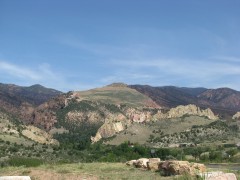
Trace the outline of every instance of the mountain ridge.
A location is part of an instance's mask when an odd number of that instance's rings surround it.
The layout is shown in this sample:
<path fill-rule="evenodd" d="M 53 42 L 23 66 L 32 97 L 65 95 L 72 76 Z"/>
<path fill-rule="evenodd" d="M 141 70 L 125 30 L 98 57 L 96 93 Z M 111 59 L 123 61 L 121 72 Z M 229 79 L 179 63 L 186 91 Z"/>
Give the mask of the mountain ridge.
<path fill-rule="evenodd" d="M 133 88 L 142 93 L 148 96 L 153 99 L 159 105 L 164 107 L 168 109 L 181 105 L 194 104 L 200 107 L 205 108 L 209 107 L 216 113 L 225 118 L 229 118 L 233 116 L 235 112 L 240 111 L 240 92 L 229 88 L 205 89 L 207 88 L 188 88 L 184 87 L 184 88 L 172 86 L 155 87 L 143 85 L 131 85 L 128 87 Z"/>

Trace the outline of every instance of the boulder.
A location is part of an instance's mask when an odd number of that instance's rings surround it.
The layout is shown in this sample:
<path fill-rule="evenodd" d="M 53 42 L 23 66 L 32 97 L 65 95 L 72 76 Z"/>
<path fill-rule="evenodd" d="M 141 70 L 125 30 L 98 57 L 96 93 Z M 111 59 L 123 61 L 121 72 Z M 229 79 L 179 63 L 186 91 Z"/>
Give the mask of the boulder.
<path fill-rule="evenodd" d="M 207 180 L 237 180 L 237 178 L 235 174 L 231 173 L 224 173 L 221 171 L 215 171 L 217 172 L 213 172 L 201 173 L 200 175 L 201 177 Z"/>
<path fill-rule="evenodd" d="M 138 160 L 130 160 L 132 161 L 128 161 L 127 160 L 126 165 L 131 166 L 135 166 L 135 165 L 137 161 Z"/>
<path fill-rule="evenodd" d="M 192 168 L 196 171 L 194 172 L 201 173 L 206 172 L 206 166 L 203 164 L 197 163 L 193 163 Z"/>
<path fill-rule="evenodd" d="M 201 164 L 195 163 L 192 164 L 187 161 L 164 161 L 166 162 L 161 162 L 159 165 L 159 170 L 163 172 L 163 174 L 167 176 L 172 175 L 182 175 L 187 174 L 192 175 L 196 175 L 200 172 L 202 172 L 206 171 L 206 169 L 205 165 Z"/>
<path fill-rule="evenodd" d="M 32 179 L 28 176 L 2 176 L 1 175 L 0 180 L 30 180 Z"/>
<path fill-rule="evenodd" d="M 138 169 L 139 168 L 147 169 L 148 168 L 148 164 L 149 160 L 148 158 L 142 158 L 138 159 L 135 163 L 135 165 Z"/>
<path fill-rule="evenodd" d="M 147 168 L 152 171 L 158 171 L 159 170 L 160 158 L 150 158 L 148 162 L 147 163 Z"/>
<path fill-rule="evenodd" d="M 215 177 L 210 177 L 206 179 L 208 180 L 237 180 L 237 178 L 235 174 L 233 173 L 226 173 L 219 175 Z"/>

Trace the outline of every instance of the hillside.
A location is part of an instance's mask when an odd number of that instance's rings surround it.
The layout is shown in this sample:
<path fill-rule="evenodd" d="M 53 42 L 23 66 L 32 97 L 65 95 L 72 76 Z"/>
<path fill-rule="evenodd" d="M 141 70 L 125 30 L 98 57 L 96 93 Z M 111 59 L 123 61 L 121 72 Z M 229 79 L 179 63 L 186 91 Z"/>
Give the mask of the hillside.
<path fill-rule="evenodd" d="M 28 87 L 24 87 L 11 84 L 1 84 L 0 82 L 0 107 L 6 111 L 17 116 L 21 119 L 27 121 L 29 120 L 29 116 L 31 116 L 33 111 L 35 107 L 63 93 L 60 93 L 62 92 L 52 89 L 46 88 L 40 85 L 35 85 Z"/>
<path fill-rule="evenodd" d="M 10 99 L 15 99 L 20 102 L 25 102 L 36 106 L 41 104 L 56 96 L 61 94 L 63 92 L 58 91 L 53 89 L 47 88 L 38 84 L 27 87 L 20 86 L 9 84 L 4 84 L 0 83 L 0 91 L 1 95 L 0 98 L 4 98 L 1 96 L 6 96 L 12 98 Z"/>
<path fill-rule="evenodd" d="M 182 88 L 173 86 L 155 87 L 148 86 L 144 85 L 131 85 L 128 87 L 135 89 L 140 92 L 146 95 L 155 101 L 158 105 L 167 109 L 181 105 L 194 104 L 200 107 L 205 108 L 209 107 L 217 114 L 223 118 L 231 119 L 231 118 L 236 112 L 240 110 L 240 92 L 238 91 L 227 88 L 212 89 L 198 88 Z"/>
<path fill-rule="evenodd" d="M 214 121 L 219 118 L 210 110 L 212 109 L 207 108 L 211 101 L 206 98 L 199 97 L 209 90 L 202 88 L 179 88 L 171 86 L 154 88 L 150 86 L 130 86 L 120 83 L 115 83 L 104 87 L 93 89 L 86 91 L 74 91 L 56 96 L 38 106 L 34 107 L 30 102 L 22 102 L 14 96 L 12 96 L 13 102 L 20 101 L 20 108 L 15 108 L 22 111 L 18 117 L 26 122 L 42 129 L 50 133 L 62 143 L 65 144 L 72 143 L 76 146 L 83 147 L 87 146 L 93 142 L 97 142 L 103 139 L 110 138 L 120 133 L 125 132 L 138 124 L 142 124 L 140 129 L 144 128 L 143 124 L 147 124 L 160 121 L 170 123 L 172 119 L 180 118 L 186 116 L 197 116 L 209 119 Z M 38 85 L 27 87 L 28 91 L 43 94 L 51 93 L 53 91 Z M 143 131 L 146 139 L 151 135 L 152 129 L 145 128 Z M 17 87 L 13 86 L 7 94 L 15 95 Z M 176 121 L 177 126 L 172 128 L 169 123 L 169 128 L 173 130 L 184 123 L 181 121 Z M 194 125 L 199 125 L 194 120 L 185 128 L 190 128 Z M 216 102 L 212 102 L 210 107 L 216 107 L 211 105 Z M 201 104 L 200 108 L 195 105 Z M 183 107 L 178 105 L 183 103 Z M 207 125 L 212 121 L 207 121 Z M 125 140 L 129 139 L 126 135 Z M 15 106 L 8 101 L 10 105 Z"/>
<path fill-rule="evenodd" d="M 216 119 L 210 109 L 202 110 L 195 106 L 191 105 L 184 107 L 180 107 L 171 111 L 167 112 L 159 106 L 151 99 L 135 90 L 130 88 L 123 84 L 114 84 L 107 86 L 87 91 L 70 92 L 57 97 L 41 105 L 34 110 L 31 122 L 35 125 L 49 131 L 53 128 L 59 128 L 63 127 L 74 133 L 76 138 L 78 134 L 78 140 L 81 136 L 78 132 L 84 132 L 85 136 L 84 138 L 89 140 L 92 135 L 92 142 L 96 142 L 103 138 L 107 138 L 113 136 L 117 133 L 123 131 L 133 123 L 145 123 L 147 122 L 178 117 L 188 114 L 203 116 L 206 116 L 210 119 Z"/>
<path fill-rule="evenodd" d="M 38 158 L 49 159 L 55 158 L 51 153 L 54 146 L 58 146 L 59 144 L 58 140 L 53 139 L 51 135 L 44 131 L 36 127 L 22 124 L 20 120 L 12 115 L 9 114 L 3 110 L 0 110 L 0 166 L 3 166 L 8 160 L 17 156 L 24 157 Z"/>
<path fill-rule="evenodd" d="M 95 101 L 104 103 L 113 104 L 119 105 L 122 104 L 128 105 L 134 107 L 140 107 L 138 106 L 145 107 L 154 107 L 158 108 L 159 107 L 152 99 L 137 91 L 128 87 L 124 84 L 119 83 L 115 83 L 104 87 L 90 90 L 86 91 L 76 92 L 76 96 L 81 98 L 85 100 Z"/>
<path fill-rule="evenodd" d="M 126 85 L 117 83 L 107 86 L 86 91 L 74 91 L 61 94 L 48 100 L 37 106 L 33 105 L 28 102 L 24 102 L 12 95 L 12 99 L 7 96 L 2 96 L 8 99 L 8 104 L 15 108 L 20 114 L 8 112 L 3 109 L 0 110 L 0 166 L 11 165 L 15 163 L 21 165 L 35 163 L 39 164 L 51 162 L 91 162 L 95 161 L 104 162 L 124 162 L 133 158 L 148 157 L 150 156 L 149 152 L 151 148 L 156 148 L 160 158 L 167 159 L 169 155 L 175 158 L 180 158 L 177 154 L 184 152 L 185 156 L 192 154 L 186 149 L 181 149 L 182 146 L 192 146 L 196 147 L 196 143 L 202 146 L 211 146 L 211 153 L 215 152 L 219 146 L 229 145 L 233 148 L 240 140 L 238 112 L 231 121 L 226 121 L 221 119 L 213 113 L 211 109 L 199 107 L 194 104 L 188 104 L 187 98 L 179 96 L 178 100 L 180 102 L 185 99 L 186 105 L 182 105 L 171 108 L 164 108 L 153 101 L 153 99 Z M 188 89 L 188 96 L 194 100 L 204 89 Z M 168 87 L 164 89 L 170 101 L 178 97 L 177 95 L 171 97 L 166 92 L 173 87 Z M 162 154 L 162 150 L 174 147 L 168 154 Z M 180 92 L 184 95 L 183 89 L 179 88 L 175 88 L 171 93 L 176 92 Z M 32 90 L 36 89 L 41 89 L 37 86 L 32 86 Z M 19 109 L 14 103 L 20 101 Z M 235 162 L 239 160 L 233 156 L 232 161 Z M 208 149 L 203 148 L 201 152 L 208 152 Z M 128 145 L 134 144 L 134 148 Z M 38 90 L 39 94 L 43 90 Z"/>
<path fill-rule="evenodd" d="M 179 105 L 196 104 L 198 103 L 198 100 L 196 96 L 195 96 L 191 94 L 195 94 L 195 93 L 185 92 L 186 89 L 183 89 L 172 86 L 157 87 L 153 87 L 146 85 L 131 85 L 128 87 L 135 89 L 140 92 L 146 95 L 155 101 L 158 105 L 169 109 L 170 108 L 175 107 Z"/>

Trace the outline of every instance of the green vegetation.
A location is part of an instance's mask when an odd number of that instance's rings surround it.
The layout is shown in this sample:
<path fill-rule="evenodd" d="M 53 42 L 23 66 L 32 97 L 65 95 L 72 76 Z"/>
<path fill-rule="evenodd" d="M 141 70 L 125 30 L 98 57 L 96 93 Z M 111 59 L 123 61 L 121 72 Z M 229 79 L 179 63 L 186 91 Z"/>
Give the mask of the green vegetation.
<path fill-rule="evenodd" d="M 91 136 L 94 136 L 99 128 L 100 128 L 102 124 L 101 122 L 94 123 L 90 123 L 89 124 L 88 119 L 86 119 L 80 122 L 79 121 L 75 121 L 69 122 L 66 118 L 67 113 L 73 111 L 75 111 L 88 112 L 97 110 L 94 104 L 88 101 L 82 101 L 78 103 L 74 102 L 72 102 L 65 108 L 61 109 L 57 111 L 57 115 L 58 123 L 55 125 L 58 127 L 64 127 L 69 130 L 69 133 L 59 134 L 55 134 L 54 137 L 56 139 L 60 142 L 61 146 L 61 148 L 77 150 L 82 150 L 90 146 L 91 142 Z M 103 116 L 103 113 L 99 112 L 99 114 Z"/>
<path fill-rule="evenodd" d="M 13 166 L 19 166 L 32 167 L 36 167 L 41 165 L 42 163 L 43 165 L 43 160 L 35 158 L 31 158 L 19 157 L 13 157 L 11 158 L 7 161 L 7 163 L 8 165 Z"/>
<path fill-rule="evenodd" d="M 134 168 L 127 166 L 122 163 L 73 163 L 71 164 L 52 164 L 42 165 L 38 167 L 31 168 L 23 167 L 14 167 L 0 168 L 0 175 L 29 175 L 33 179 L 43 180 L 48 179 L 60 179 L 65 180 L 72 179 L 76 180 L 85 179 L 103 179 L 126 180 L 139 180 L 137 179 L 146 180 L 152 179 L 157 180 L 171 180 L 173 177 L 160 177 L 159 173 L 155 173 L 150 171 L 144 171 Z"/>
<path fill-rule="evenodd" d="M 141 107 L 145 106 L 147 102 L 152 102 L 152 100 L 148 97 L 140 93 L 133 89 L 129 88 L 126 86 L 119 87 L 111 86 L 107 86 L 102 88 L 79 92 L 81 97 L 85 99 L 86 100 L 101 102 L 105 104 L 123 104 L 130 105 L 133 107 L 137 107 L 141 106 Z"/>

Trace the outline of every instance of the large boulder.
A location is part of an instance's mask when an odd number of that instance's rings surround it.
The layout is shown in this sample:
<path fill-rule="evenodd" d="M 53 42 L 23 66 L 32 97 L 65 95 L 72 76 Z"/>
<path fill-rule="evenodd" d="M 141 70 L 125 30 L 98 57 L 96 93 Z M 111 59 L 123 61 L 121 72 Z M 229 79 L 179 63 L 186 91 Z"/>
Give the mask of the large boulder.
<path fill-rule="evenodd" d="M 237 180 L 237 178 L 235 174 L 231 173 L 224 173 L 221 171 L 217 171 L 215 172 L 211 172 L 201 173 L 200 176 L 205 179 L 208 180 Z"/>
<path fill-rule="evenodd" d="M 135 166 L 135 165 L 137 161 L 138 160 L 129 160 L 131 161 L 127 161 L 126 164 L 126 165 L 131 166 Z"/>
<path fill-rule="evenodd" d="M 147 163 L 147 168 L 152 171 L 158 171 L 159 170 L 160 158 L 150 158 L 148 162 Z"/>
<path fill-rule="evenodd" d="M 192 165 L 192 169 L 193 168 L 195 172 L 200 173 L 206 172 L 206 166 L 203 164 L 197 163 L 193 163 Z"/>
<path fill-rule="evenodd" d="M 206 167 L 202 164 L 194 163 L 193 164 L 188 162 L 189 161 L 164 161 L 166 162 L 161 162 L 159 165 L 159 170 L 163 172 L 163 174 L 167 176 L 172 175 L 182 175 L 186 174 L 193 175 L 197 175 L 198 173 L 206 171 Z"/>
<path fill-rule="evenodd" d="M 147 169 L 148 168 L 148 164 L 149 160 L 148 158 L 142 158 L 138 159 L 135 163 L 135 165 L 138 169 L 139 168 Z"/>

